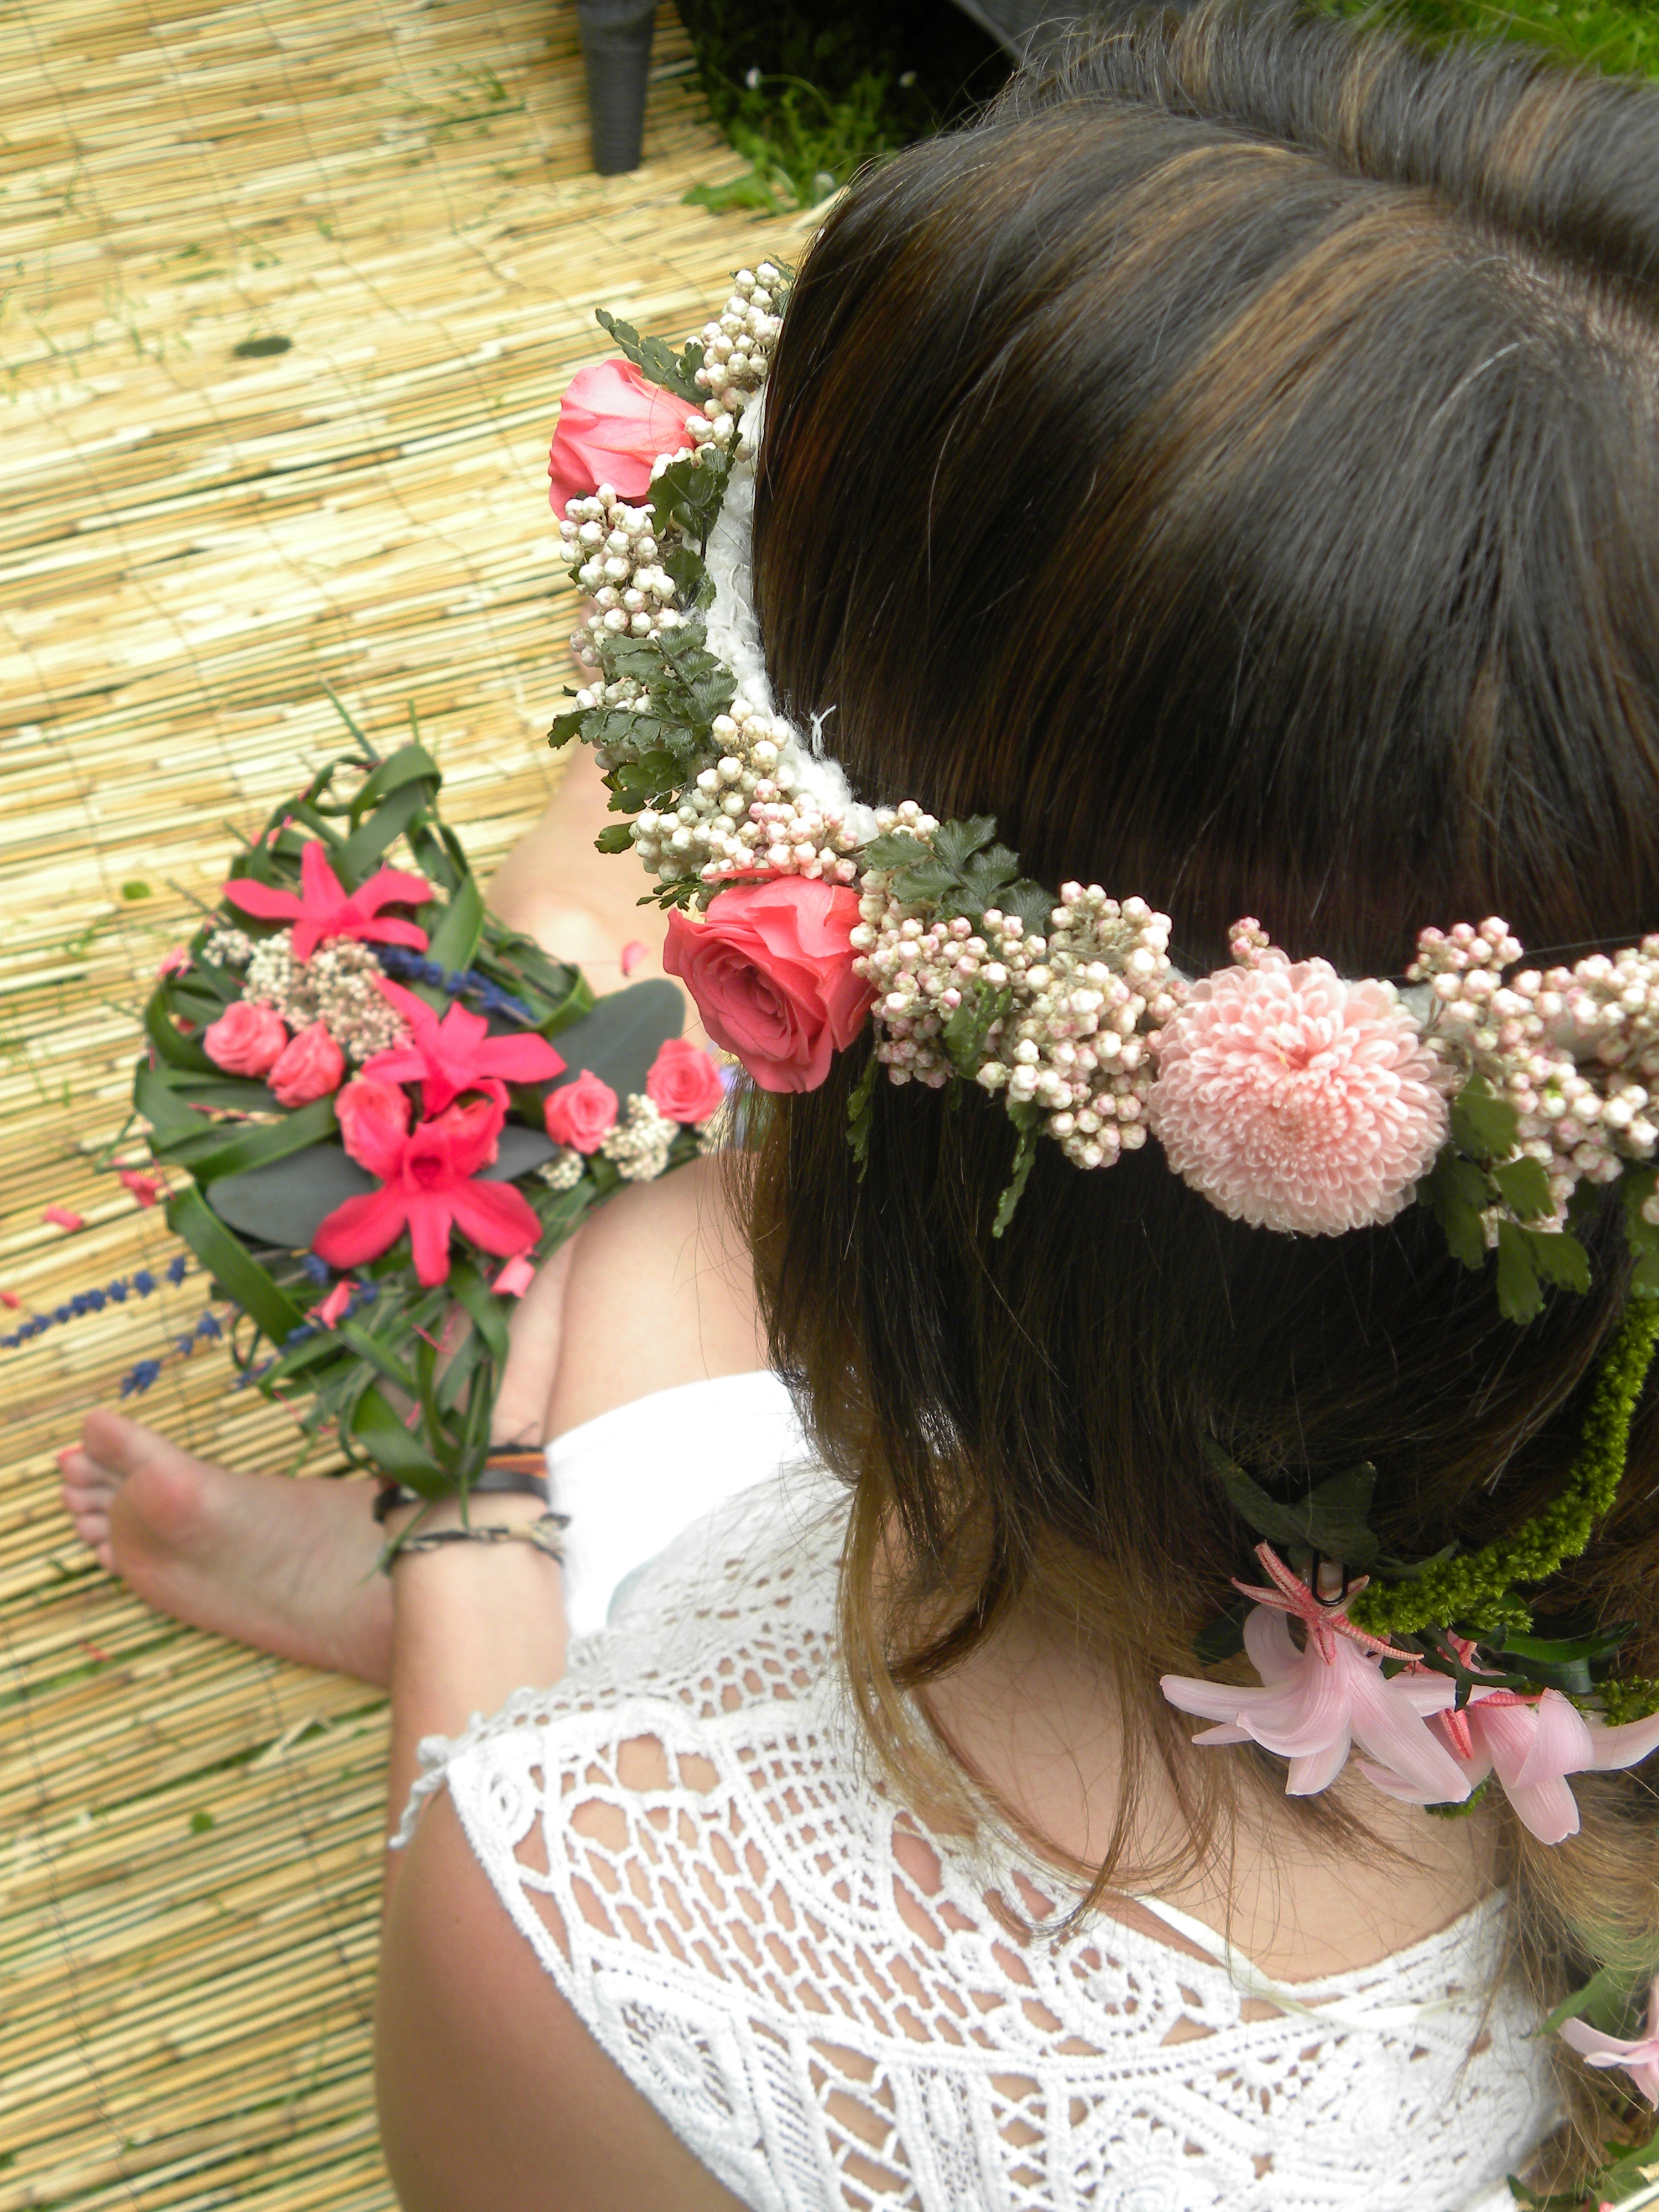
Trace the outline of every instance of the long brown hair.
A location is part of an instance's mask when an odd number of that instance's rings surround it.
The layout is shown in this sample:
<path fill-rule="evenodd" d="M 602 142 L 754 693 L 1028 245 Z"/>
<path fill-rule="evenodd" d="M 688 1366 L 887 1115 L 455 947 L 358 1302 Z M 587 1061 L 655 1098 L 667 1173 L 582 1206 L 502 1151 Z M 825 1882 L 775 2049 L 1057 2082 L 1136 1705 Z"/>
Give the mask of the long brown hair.
<path fill-rule="evenodd" d="M 1659 92 L 1572 74 L 1512 49 L 1428 53 L 1283 6 L 1212 0 L 1184 20 L 1158 14 L 1019 81 L 974 127 L 912 149 L 855 185 L 810 252 L 788 311 L 769 385 L 756 525 L 757 599 L 774 685 L 797 720 L 820 713 L 861 798 L 994 815 L 1029 874 L 1140 894 L 1174 917 L 1176 957 L 1189 973 L 1221 965 L 1231 920 L 1257 915 L 1280 945 L 1357 975 L 1400 975 L 1421 926 L 1501 914 L 1537 957 L 1637 940 L 1659 912 Z M 1225 1827 L 1246 1763 L 1194 1753 L 1154 1683 L 1226 1601 L 1251 1543 L 1212 1473 L 1206 1444 L 1293 1490 L 1362 1459 L 1377 1467 L 1377 1530 L 1404 1557 L 1483 1542 L 1534 1511 L 1559 1484 L 1627 1280 L 1616 1235 L 1595 1235 L 1591 1294 L 1557 1294 L 1524 1332 L 1498 1318 L 1490 1281 L 1455 1264 L 1426 1214 L 1333 1240 L 1279 1237 L 1226 1220 L 1170 1174 L 1155 1146 L 1085 1174 L 1044 1144 L 1009 1233 L 988 1233 L 1013 1137 L 993 1101 L 878 1085 L 865 1180 L 843 1136 L 859 1047 L 818 1092 L 780 1102 L 751 1166 L 751 1227 L 775 1356 L 854 1498 L 842 1609 L 848 1668 L 878 1746 L 913 1778 L 929 1757 L 902 1695 L 957 1663 L 1018 1607 L 1058 1607 L 1120 1688 L 1131 1746 L 1123 1814 L 1096 1886 L 1122 1872 L 1139 1757 L 1163 1759 L 1200 1855 Z M 1556 1997 L 1606 1955 L 1659 1949 L 1659 1844 L 1647 1784 L 1624 1776 L 1581 1779 L 1582 1838 L 1547 1852 L 1509 1822 L 1501 1841 L 1534 1978 Z M 1590 1555 L 1537 1595 L 1543 1620 L 1635 1620 L 1628 1663 L 1659 1673 L 1659 1437 L 1649 1399 L 1619 1509 Z M 875 1565 L 893 1534 L 908 1578 L 875 1608 Z"/>

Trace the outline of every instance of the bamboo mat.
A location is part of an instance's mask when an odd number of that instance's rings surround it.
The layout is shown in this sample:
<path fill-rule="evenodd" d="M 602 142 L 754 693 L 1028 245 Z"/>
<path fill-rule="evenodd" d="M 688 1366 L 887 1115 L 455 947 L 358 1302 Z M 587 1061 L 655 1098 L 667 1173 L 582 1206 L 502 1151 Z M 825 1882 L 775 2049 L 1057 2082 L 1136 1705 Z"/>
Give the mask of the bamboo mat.
<path fill-rule="evenodd" d="M 395 741 L 411 704 L 447 774 L 448 811 L 485 872 L 553 787 L 542 734 L 561 701 L 570 611 L 544 498 L 545 444 L 571 368 L 603 351 L 594 304 L 678 337 L 704 319 L 731 269 L 779 242 L 776 229 L 682 205 L 688 185 L 731 175 L 736 159 L 700 115 L 679 25 L 664 11 L 641 170 L 603 181 L 588 173 L 580 62 L 566 0 L 27 0 L 0 19 L 0 1328 L 169 1258 L 176 1247 L 97 1158 L 122 1126 L 145 981 L 248 830 L 340 740 L 329 684 L 372 733 Z M 197 1276 L 0 1353 L 0 2209 L 263 2205 L 370 2212 L 392 2202 L 375 2147 L 369 2064 L 385 1728 L 374 1693 L 175 1626 L 134 1601 L 66 1540 L 52 1455 L 137 1359 L 160 1356 L 204 1310 Z M 266 1470 L 290 1466 L 296 1437 L 284 1412 L 231 1391 L 222 1352 L 203 1346 L 138 1403 L 146 1418 L 205 1455 Z M 43 1220 L 49 1205 L 84 1217 L 76 1231 Z"/>

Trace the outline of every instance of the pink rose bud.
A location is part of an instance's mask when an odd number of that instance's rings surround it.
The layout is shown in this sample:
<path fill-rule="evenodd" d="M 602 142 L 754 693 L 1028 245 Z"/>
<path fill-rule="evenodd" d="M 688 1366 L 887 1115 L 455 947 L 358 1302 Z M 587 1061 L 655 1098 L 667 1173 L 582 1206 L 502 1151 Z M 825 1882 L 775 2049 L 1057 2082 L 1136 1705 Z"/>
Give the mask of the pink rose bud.
<path fill-rule="evenodd" d="M 316 1325 L 332 1329 L 344 1315 L 349 1304 L 355 1286 L 349 1279 L 342 1279 L 335 1284 L 323 1300 L 310 1310 L 307 1319 Z"/>
<path fill-rule="evenodd" d="M 566 390 L 549 457 L 550 505 L 562 518 L 570 500 L 589 495 L 602 483 L 610 484 L 625 501 L 638 501 L 650 488 L 652 464 L 658 457 L 674 453 L 689 443 L 684 424 L 699 408 L 652 383 L 629 362 L 611 360 L 580 370 Z"/>
<path fill-rule="evenodd" d="M 270 1069 L 266 1081 L 278 1101 L 285 1108 L 298 1108 L 337 1091 L 345 1073 L 344 1055 L 319 1019 L 294 1036 Z"/>
<path fill-rule="evenodd" d="M 519 1255 L 509 1259 L 493 1280 L 492 1289 L 498 1293 L 522 1297 L 534 1281 L 535 1269 L 526 1255 Z"/>
<path fill-rule="evenodd" d="M 574 1080 L 551 1091 L 544 1105 L 547 1133 L 554 1142 L 590 1155 L 597 1151 L 603 1139 L 616 1126 L 618 1105 L 617 1094 L 589 1071 L 584 1070 Z"/>
<path fill-rule="evenodd" d="M 665 1041 L 647 1077 L 647 1094 L 668 1119 L 684 1124 L 699 1124 L 712 1116 L 724 1102 L 725 1092 L 716 1065 L 707 1052 L 684 1038 Z"/>
<path fill-rule="evenodd" d="M 335 1109 L 347 1153 L 378 1176 L 392 1172 L 391 1162 L 400 1157 L 410 1124 L 410 1100 L 400 1085 L 361 1075 L 337 1094 Z"/>
<path fill-rule="evenodd" d="M 271 1008 L 237 1000 L 203 1033 L 203 1045 L 210 1059 L 227 1073 L 246 1077 L 262 1077 L 270 1070 L 288 1043 L 288 1031 L 280 1017 Z"/>
<path fill-rule="evenodd" d="M 847 887 L 798 876 L 782 876 L 720 892 L 699 925 L 677 912 L 670 916 L 664 967 L 684 981 L 711 1038 L 738 1057 L 760 1088 L 776 1092 L 806 1091 L 823 1085 L 834 1053 L 849 1045 L 864 1025 L 874 992 L 854 971 L 850 933 L 860 921 L 860 897 Z"/>

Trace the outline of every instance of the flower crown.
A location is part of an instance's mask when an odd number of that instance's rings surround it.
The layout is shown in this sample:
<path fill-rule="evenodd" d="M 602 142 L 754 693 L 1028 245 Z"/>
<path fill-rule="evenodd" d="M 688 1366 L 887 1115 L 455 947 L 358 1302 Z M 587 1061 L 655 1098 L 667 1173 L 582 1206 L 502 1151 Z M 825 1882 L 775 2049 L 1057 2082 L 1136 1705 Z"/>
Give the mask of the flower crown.
<path fill-rule="evenodd" d="M 867 1026 L 874 1042 L 849 1103 L 849 1141 L 864 1159 L 875 1083 L 976 1085 L 1002 1101 L 1018 1141 L 992 1234 L 1006 1229 L 1044 1135 L 1083 1170 L 1104 1169 L 1155 1137 L 1174 1171 L 1227 1215 L 1267 1231 L 1326 1236 L 1389 1222 L 1414 1199 L 1433 1209 L 1455 1257 L 1477 1270 L 1493 1255 L 1499 1309 L 1518 1323 L 1540 1311 L 1547 1286 L 1587 1290 L 1589 1260 L 1575 1231 L 1615 1188 L 1633 1266 L 1631 1304 L 1592 1393 L 1580 1452 L 1559 1498 L 1519 1531 L 1476 1553 L 1413 1565 L 1384 1559 L 1367 1522 L 1375 1470 L 1354 1468 L 1286 1504 L 1215 1451 L 1221 1487 L 1255 1534 L 1266 1580 L 1199 1639 L 1206 1662 L 1247 1652 L 1263 1686 L 1166 1676 L 1165 1696 L 1211 1723 L 1200 1744 L 1255 1743 L 1287 1759 L 1291 1795 L 1327 1788 L 1358 1747 L 1362 1771 L 1382 1792 L 1448 1813 L 1473 1806 L 1494 1775 L 1531 1831 L 1554 1844 L 1578 1828 L 1570 1773 L 1632 1765 L 1659 1749 L 1659 1682 L 1607 1677 L 1627 1628 L 1575 1638 L 1539 1637 L 1517 1586 L 1543 1582 L 1586 1548 L 1619 1490 L 1631 1420 L 1659 1332 L 1659 938 L 1566 968 L 1523 969 L 1523 949 L 1501 919 L 1422 931 L 1404 981 L 1346 979 L 1322 958 L 1292 962 L 1253 918 L 1233 926 L 1229 967 L 1193 980 L 1170 963 L 1170 920 L 1139 899 L 1072 882 L 1052 892 L 1025 878 L 988 817 L 940 822 L 914 801 L 874 809 L 858 802 L 823 741 L 823 715 L 803 732 L 775 709 L 750 586 L 755 446 L 787 278 L 766 262 L 738 275 L 725 311 L 679 354 L 601 313 L 627 358 L 580 374 L 568 392 L 550 458 L 550 492 L 575 580 L 592 602 L 571 644 L 587 678 L 549 739 L 592 744 L 623 822 L 601 833 L 602 850 L 635 850 L 670 915 L 665 965 L 684 982 L 709 1032 L 769 1091 L 811 1091 Z M 1648 2039 L 1618 2038 L 1637 1999 L 1599 1978 L 1551 2018 L 1594 2066 L 1624 2065 L 1643 2094 L 1659 2100 L 1659 1980 Z"/>
<path fill-rule="evenodd" d="M 913 801 L 877 809 L 856 802 L 816 719 L 806 733 L 775 711 L 750 589 L 755 440 L 787 287 L 783 270 L 767 262 L 739 275 L 725 311 L 680 355 L 601 314 L 628 357 L 579 374 L 565 399 L 549 472 L 573 574 L 593 604 L 572 646 L 590 678 L 550 735 L 592 745 L 624 823 L 602 833 L 603 850 L 635 849 L 672 915 L 666 955 L 714 1036 L 765 1090 L 810 1091 L 868 1024 L 874 1047 L 852 1103 L 850 1139 L 863 1155 L 874 1082 L 976 1085 L 1003 1100 L 1018 1144 L 993 1233 L 1006 1228 L 1045 1134 L 1079 1168 L 1101 1169 L 1156 1137 L 1173 1170 L 1227 1215 L 1268 1231 L 1328 1236 L 1389 1221 L 1415 1199 L 1431 1206 L 1457 1258 L 1476 1269 L 1495 1251 L 1498 1304 L 1518 1322 L 1539 1311 L 1545 1286 L 1588 1287 L 1589 1259 L 1573 1229 L 1616 1184 L 1641 1294 L 1659 1292 L 1659 936 L 1567 968 L 1522 969 L 1523 949 L 1500 919 L 1422 932 L 1404 982 L 1345 979 L 1325 960 L 1290 961 L 1252 918 L 1230 931 L 1232 965 L 1194 981 L 1170 963 L 1170 920 L 1143 901 L 1072 882 L 1054 893 L 1025 878 L 988 817 L 941 823 Z"/>

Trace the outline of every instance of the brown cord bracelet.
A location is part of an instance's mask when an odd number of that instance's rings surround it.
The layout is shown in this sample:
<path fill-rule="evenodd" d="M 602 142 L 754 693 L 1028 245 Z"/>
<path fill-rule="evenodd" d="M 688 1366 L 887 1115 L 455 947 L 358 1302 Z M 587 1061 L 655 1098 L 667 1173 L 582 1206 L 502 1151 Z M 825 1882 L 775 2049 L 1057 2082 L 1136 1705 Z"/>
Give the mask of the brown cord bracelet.
<path fill-rule="evenodd" d="M 513 1525 L 497 1524 L 410 1534 L 401 1538 L 391 1553 L 386 1566 L 405 1554 L 429 1552 L 446 1546 L 465 1542 L 498 1544 L 518 1541 L 529 1543 L 549 1558 L 562 1561 L 564 1556 L 562 1533 L 568 1517 L 550 1512 L 533 1522 Z"/>

